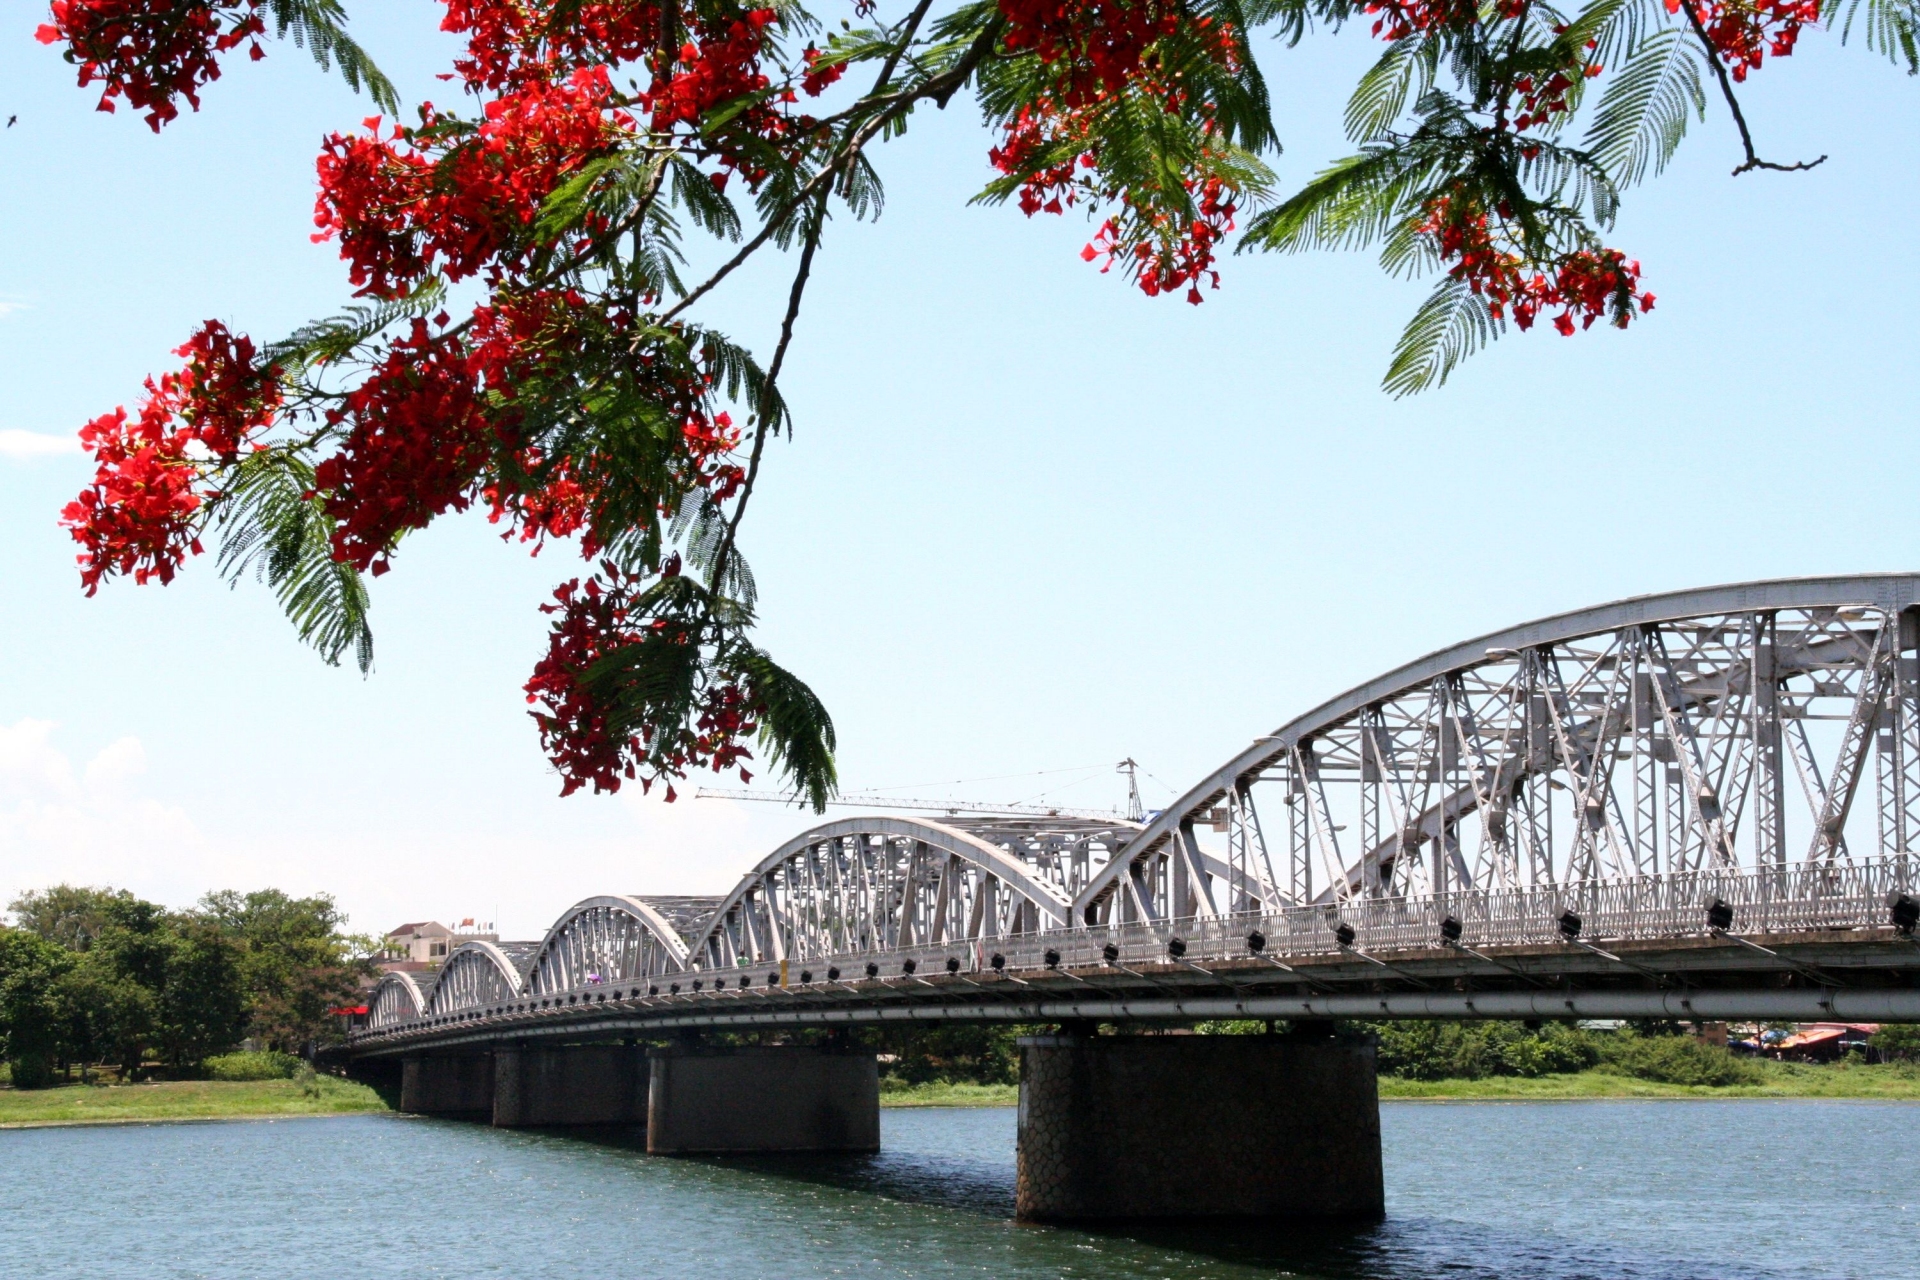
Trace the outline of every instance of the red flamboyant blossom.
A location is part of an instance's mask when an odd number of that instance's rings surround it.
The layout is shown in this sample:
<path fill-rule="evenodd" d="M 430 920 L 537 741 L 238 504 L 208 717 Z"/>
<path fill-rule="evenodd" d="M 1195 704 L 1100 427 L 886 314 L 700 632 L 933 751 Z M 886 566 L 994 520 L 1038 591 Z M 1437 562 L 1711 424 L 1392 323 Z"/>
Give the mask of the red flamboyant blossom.
<path fill-rule="evenodd" d="M 1204 277 L 1219 288 L 1219 272 L 1211 270 L 1216 246 L 1234 227 L 1235 206 L 1231 191 L 1216 177 L 1186 183 L 1198 214 L 1183 227 L 1171 225 L 1171 216 L 1148 207 L 1132 207 L 1127 214 L 1106 220 L 1081 255 L 1090 262 L 1104 256 L 1103 275 L 1117 265 L 1150 297 L 1173 292 L 1185 284 L 1187 301 L 1198 306 L 1203 300 L 1199 286 Z"/>
<path fill-rule="evenodd" d="M 1372 0 L 1364 6 L 1364 13 L 1377 15 L 1371 29 L 1374 36 L 1389 41 L 1404 39 L 1417 33 L 1422 35 L 1444 29 L 1463 29 L 1479 22 L 1479 9 L 1476 0 Z M 1502 6 L 1502 17 L 1513 17 L 1524 8 L 1524 0 L 1505 0 Z"/>
<path fill-rule="evenodd" d="M 136 421 L 122 407 L 89 423 L 79 433 L 83 445 L 96 461 L 96 474 L 90 486 L 62 511 L 62 522 L 84 550 L 79 559 L 83 584 L 91 596 L 105 576 L 130 573 L 142 585 L 152 577 L 168 583 L 185 557 L 202 551 L 196 533 L 196 519 L 208 495 L 196 491 L 202 464 L 215 459 L 230 463 L 254 436 L 274 422 L 282 401 L 276 370 L 255 368 L 253 342 L 210 320 L 175 352 L 188 359 L 184 369 L 150 381 Z"/>
<path fill-rule="evenodd" d="M 1034 104 L 1022 106 L 1014 118 L 1004 126 L 1005 138 L 988 152 L 989 162 L 1002 174 L 1016 174 L 1028 168 L 1036 154 L 1063 139 L 1086 141 L 1085 123 L 1079 110 L 1058 110 L 1051 99 L 1043 98 Z M 1029 217 L 1041 211 L 1060 215 L 1091 190 L 1091 181 L 1085 176 L 1097 166 L 1097 152 L 1090 149 L 1062 162 L 1035 170 L 1022 179 L 1018 207 Z"/>
<path fill-rule="evenodd" d="M 656 749 L 662 776 L 683 777 L 689 768 L 727 769 L 753 757 L 743 741 L 758 729 L 756 700 L 736 680 L 718 679 L 698 694 L 695 719 L 669 743 L 652 743 L 654 729 L 644 728 L 637 738 L 618 727 L 616 710 L 605 704 L 591 677 L 596 665 L 641 645 L 694 646 L 699 640 L 681 620 L 653 615 L 640 604 L 641 580 L 604 563 L 596 577 L 563 583 L 543 611 L 553 616 L 548 649 L 524 688 L 546 752 L 563 777 L 563 797 L 591 783 L 595 792 L 617 792 L 625 781 L 638 777 L 645 791 L 658 775 L 640 776 L 651 748 Z M 663 577 L 678 575 L 676 556 L 662 566 Z M 741 767 L 741 780 L 751 781 L 751 773 Z M 675 798 L 669 782 L 665 798 Z"/>
<path fill-rule="evenodd" d="M 36 37 L 42 44 L 67 43 L 67 58 L 79 66 L 78 83 L 83 87 L 98 81 L 105 86 L 99 105 L 100 111 L 115 111 L 114 99 L 124 97 L 133 109 L 147 111 L 147 122 L 155 132 L 179 115 L 176 99 L 183 97 L 198 111 L 198 88 L 220 77 L 219 56 L 249 41 L 249 56 L 257 60 L 265 55 L 257 40 L 265 31 L 257 0 L 54 0 L 50 7 L 51 22 L 38 27 Z"/>
<path fill-rule="evenodd" d="M 476 483 L 502 441 L 502 430 L 491 419 L 468 352 L 458 340 L 431 332 L 425 319 L 415 319 L 409 336 L 392 344 L 380 366 L 326 415 L 329 426 L 349 428 L 342 449 L 315 467 L 315 489 L 324 496 L 325 511 L 339 522 L 332 536 L 334 558 L 378 575 L 388 570 L 388 549 L 402 532 L 422 527 L 449 509 L 464 510 L 470 503 Z"/>
<path fill-rule="evenodd" d="M 1802 26 L 1817 24 L 1820 18 L 1819 0 L 1739 0 L 1729 3 L 1706 0 L 1684 0 L 1735 81 L 1743 83 L 1748 73 L 1760 66 L 1766 53 L 1776 57 L 1791 56 Z M 1679 14 L 1683 0 L 1665 0 L 1668 13 Z"/>
<path fill-rule="evenodd" d="M 1553 325 L 1564 336 L 1585 328 L 1604 315 L 1617 327 L 1626 328 L 1635 314 L 1652 310 L 1655 300 L 1653 293 L 1637 293 L 1641 265 L 1627 260 L 1618 250 L 1575 251 L 1556 262 L 1553 276 L 1529 268 L 1521 257 L 1497 245 L 1493 225 L 1485 211 L 1469 203 L 1459 207 L 1443 198 L 1434 202 L 1420 231 L 1431 239 L 1449 275 L 1485 299 L 1494 318 L 1503 320 L 1510 310 L 1517 327 L 1528 330 L 1542 312 L 1561 307 Z"/>
<path fill-rule="evenodd" d="M 527 249 L 531 226 L 544 200 L 566 175 L 610 148 L 634 125 L 630 115 L 610 108 L 611 90 L 604 67 L 578 69 L 558 84 L 532 80 L 487 104 L 483 121 L 471 135 L 453 134 L 443 140 L 432 104 L 424 105 L 419 129 L 397 126 L 383 140 L 378 116 L 366 121 L 367 135 L 328 137 L 318 164 L 321 191 L 315 205 L 316 242 L 338 237 L 352 282 L 363 295 L 396 297 L 433 271 L 455 281 L 502 266 L 515 266 Z"/>
<path fill-rule="evenodd" d="M 1008 23 L 1003 47 L 1016 52 L 1031 50 L 1056 73 L 1059 99 L 1067 106 L 1084 106 L 1101 93 L 1116 95 L 1126 90 L 1152 44 L 1180 29 L 1182 6 L 1169 0 L 1000 0 L 1000 9 Z"/>
<path fill-rule="evenodd" d="M 550 5 L 532 4 L 519 0 L 447 0 L 442 30 L 469 37 L 467 53 L 453 62 L 457 74 L 470 86 L 497 91 L 521 85 L 532 79 L 553 79 L 557 69 L 638 61 L 654 50 L 659 38 L 661 5 L 640 0 L 583 0 L 562 14 Z"/>

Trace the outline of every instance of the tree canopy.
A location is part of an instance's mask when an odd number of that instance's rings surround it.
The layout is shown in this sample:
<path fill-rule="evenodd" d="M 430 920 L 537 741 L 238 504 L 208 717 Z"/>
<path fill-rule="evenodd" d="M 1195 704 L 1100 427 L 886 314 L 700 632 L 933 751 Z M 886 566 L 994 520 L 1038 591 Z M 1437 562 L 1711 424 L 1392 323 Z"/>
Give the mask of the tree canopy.
<path fill-rule="evenodd" d="M 10 905 L 16 927 L 0 927 L 0 1056 L 9 1060 L 17 1086 L 48 1083 L 54 1062 L 116 1062 L 128 1077 L 137 1077 L 150 1061 L 184 1073 L 251 1036 L 268 1049 L 291 1053 L 338 1032 L 328 1010 L 350 999 L 368 965 L 369 940 L 346 935 L 331 897 L 294 898 L 277 890 L 211 893 L 192 911 L 172 912 L 123 890 L 60 885 L 23 895 Z"/>
<path fill-rule="evenodd" d="M 1738 88 L 1815 26 L 1862 40 L 1911 74 L 1920 69 L 1920 0 L 922 0 L 817 13 L 795 0 L 444 0 L 443 28 L 465 42 L 450 70 L 452 100 L 401 113 L 394 89 L 347 34 L 340 0 L 55 0 L 39 38 L 62 49 L 106 111 L 129 105 L 159 131 L 219 75 L 221 60 L 287 37 L 370 96 L 383 113 L 325 139 L 317 160 L 316 238 L 337 244 L 354 300 L 335 315 L 263 344 L 210 319 L 178 349 L 184 366 L 149 381 L 144 399 L 81 428 L 98 474 L 65 513 L 89 593 L 114 575 L 165 582 L 213 536 L 222 572 L 264 580 L 323 659 L 373 664 L 367 579 L 389 571 L 407 533 L 474 507 L 528 548 L 571 539 L 595 568 L 553 591 L 548 648 L 523 688 L 563 793 L 673 782 L 695 768 L 747 770 L 755 749 L 817 808 L 835 788 L 834 727 L 818 696 L 752 641 L 757 595 L 739 537 L 768 441 L 791 426 L 780 379 L 826 227 L 878 216 L 884 197 L 875 146 L 907 135 L 915 111 L 969 95 L 997 136 L 980 202 L 1015 204 L 1026 215 L 1086 213 L 1096 228 L 1081 256 L 1152 296 L 1203 302 L 1233 236 L 1240 251 L 1376 248 L 1387 271 L 1435 281 L 1389 357 L 1384 388 L 1397 395 L 1433 388 L 1485 342 L 1544 320 L 1561 335 L 1634 324 L 1656 304 L 1635 260 L 1606 242 L 1627 189 L 1660 173 L 1715 96 L 1738 130 L 1738 174 L 1820 164 L 1763 158 L 1742 113 Z M 1281 141 L 1253 40 L 1265 34 L 1287 46 L 1352 25 L 1381 47 L 1345 112 L 1353 152 L 1289 194 L 1268 166 Z M 702 319 L 703 302 L 748 259 L 784 251 L 793 270 L 772 351 L 756 355 Z"/>

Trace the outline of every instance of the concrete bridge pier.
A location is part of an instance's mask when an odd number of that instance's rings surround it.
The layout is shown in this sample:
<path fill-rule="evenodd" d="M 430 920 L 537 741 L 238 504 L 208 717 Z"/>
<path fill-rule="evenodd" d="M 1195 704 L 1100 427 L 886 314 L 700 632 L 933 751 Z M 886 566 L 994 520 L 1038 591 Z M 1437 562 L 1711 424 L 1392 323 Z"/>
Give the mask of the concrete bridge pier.
<path fill-rule="evenodd" d="M 1016 1216 L 1028 1221 L 1209 1217 L 1370 1221 L 1385 1212 L 1374 1045 L 1371 1041 L 1297 1032 L 1278 1036 L 1105 1036 L 1078 1034 L 1024 1038 L 1018 1119 Z"/>
<path fill-rule="evenodd" d="M 399 1110 L 408 1113 L 484 1120 L 492 1114 L 494 1103 L 494 1071 L 493 1054 L 483 1051 L 476 1053 L 418 1054 L 405 1056 L 401 1065 Z"/>
<path fill-rule="evenodd" d="M 619 1126 L 644 1124 L 647 1118 L 648 1076 L 645 1048 L 619 1044 L 579 1044 L 575 1045 L 505 1045 L 494 1051 L 490 1119 L 495 1127 Z"/>
<path fill-rule="evenodd" d="M 874 1054 L 829 1047 L 765 1046 L 724 1048 L 672 1046 L 652 1051 L 647 1120 L 647 1148 L 650 1153 L 683 1155 L 803 1152 L 877 1153 L 880 1147 L 877 1061 Z"/>

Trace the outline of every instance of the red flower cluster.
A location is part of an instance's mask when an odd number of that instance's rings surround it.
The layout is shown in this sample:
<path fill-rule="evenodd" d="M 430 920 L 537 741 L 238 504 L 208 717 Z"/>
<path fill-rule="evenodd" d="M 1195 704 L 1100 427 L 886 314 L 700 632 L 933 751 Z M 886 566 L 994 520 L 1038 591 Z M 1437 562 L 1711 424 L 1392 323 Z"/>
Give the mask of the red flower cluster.
<path fill-rule="evenodd" d="M 1575 251 L 1557 261 L 1552 277 L 1538 271 L 1529 274 L 1524 260 L 1497 245 L 1487 213 L 1470 205 L 1457 208 L 1445 198 L 1435 201 L 1421 230 L 1432 239 L 1442 260 L 1452 263 L 1447 273 L 1485 299 L 1494 318 L 1504 318 L 1510 309 L 1517 327 L 1528 330 L 1543 311 L 1562 308 L 1553 325 L 1563 335 L 1570 336 L 1577 326 L 1584 329 L 1605 314 L 1616 327 L 1626 327 L 1635 314 L 1652 310 L 1655 300 L 1653 293 L 1637 293 L 1641 267 L 1615 250 Z"/>
<path fill-rule="evenodd" d="M 1463 29 L 1478 23 L 1479 17 L 1476 0 L 1371 0 L 1364 7 L 1364 13 L 1378 15 L 1372 26 L 1372 35 L 1388 41 L 1396 41 L 1415 34 L 1424 34 L 1443 29 Z M 1502 6 L 1502 17 L 1514 17 L 1524 6 L 1523 0 L 1505 0 Z"/>
<path fill-rule="evenodd" d="M 517 263 L 527 248 L 528 232 L 545 198 L 575 168 L 612 147 L 634 121 L 624 112 L 609 109 L 612 95 L 605 68 L 581 68 L 556 84 L 534 79 L 487 104 L 482 124 L 470 135 L 441 135 L 431 104 L 422 108 L 422 125 L 417 130 L 395 126 L 389 139 L 380 138 L 378 116 L 366 121 L 366 136 L 330 135 L 318 163 L 320 192 L 315 205 L 316 243 L 337 236 L 358 292 L 378 297 L 396 297 L 436 269 L 452 281 Z"/>
<path fill-rule="evenodd" d="M 1779 58 L 1791 55 L 1802 27 L 1820 21 L 1820 0 L 1685 0 L 1722 60 L 1727 64 L 1735 81 L 1743 82 L 1750 70 L 1759 68 L 1767 52 Z M 1668 13 L 1679 14 L 1683 0 L 1665 0 Z"/>
<path fill-rule="evenodd" d="M 275 369 L 256 369 L 253 343 L 211 320 L 175 353 L 188 358 L 186 368 L 149 383 L 136 423 L 120 408 L 83 426 L 79 438 L 98 464 L 93 482 L 62 512 L 62 522 L 85 551 L 79 558 L 83 585 L 92 596 L 105 576 L 130 573 L 142 585 L 154 576 L 166 584 L 187 555 L 202 551 L 193 526 L 206 497 L 194 491 L 202 462 L 213 456 L 231 462 L 253 435 L 273 424 L 282 400 Z"/>
<path fill-rule="evenodd" d="M 1005 135 L 1000 144 L 989 150 L 988 157 L 995 169 L 1004 174 L 1018 173 L 1029 166 L 1037 153 L 1066 137 L 1084 139 L 1085 130 L 1078 110 L 1058 110 L 1050 99 L 1043 98 L 1031 106 L 1023 105 L 1015 117 L 1004 126 Z M 1087 150 L 1074 159 L 1036 170 L 1023 179 L 1018 204 L 1026 217 L 1042 211 L 1060 215 L 1083 194 L 1093 194 L 1085 174 L 1097 168 L 1097 151 Z"/>
<path fill-rule="evenodd" d="M 618 792 L 624 781 L 638 777 L 644 790 L 659 779 L 684 777 L 689 768 L 726 769 L 752 758 L 743 740 L 756 731 L 758 709 L 752 695 L 733 681 L 711 683 L 703 692 L 694 725 L 681 729 L 672 742 L 655 742 L 649 729 L 636 736 L 617 731 L 587 676 L 596 663 L 627 649 L 645 645 L 694 645 L 698 639 L 680 623 L 647 614 L 638 602 L 640 581 L 605 563 L 595 578 L 565 582 L 542 611 L 554 615 L 547 652 L 524 687 L 528 703 L 542 707 L 532 712 L 549 758 L 563 777 L 562 797 L 590 783 L 596 793 Z M 677 574 L 677 560 L 662 566 L 664 576 Z M 741 780 L 751 781 L 751 773 L 741 767 Z M 676 798 L 669 782 L 665 799 Z"/>
<path fill-rule="evenodd" d="M 79 65 L 78 83 L 83 87 L 98 81 L 105 85 L 98 109 L 112 113 L 115 98 L 122 97 L 136 110 L 146 110 L 148 123 L 155 132 L 178 115 L 175 99 L 183 96 L 197 111 L 199 87 L 220 77 L 218 56 L 252 40 L 250 56 L 257 60 L 265 55 L 256 39 L 265 32 L 257 0 L 52 0 L 50 16 L 54 20 L 37 28 L 36 37 L 44 45 L 65 41 L 69 60 Z"/>
<path fill-rule="evenodd" d="M 324 509 L 339 522 L 332 536 L 333 558 L 378 575 L 386 572 L 389 547 L 404 530 L 420 528 L 449 509 L 465 510 L 477 481 L 501 441 L 499 430 L 490 421 L 473 360 L 454 339 L 432 335 L 425 320 L 415 319 L 409 336 L 393 344 L 381 365 L 326 416 L 329 425 L 351 424 L 343 449 L 315 468 L 315 489 L 324 494 Z"/>
<path fill-rule="evenodd" d="M 446 32 L 466 35 L 470 41 L 465 56 L 454 61 L 455 70 L 468 85 L 498 91 L 536 80 L 553 80 L 563 67 L 636 62 L 650 53 L 658 41 L 662 6 L 642 0 L 583 0 L 563 7 L 552 2 L 530 3 L 525 0 L 444 0 L 447 11 L 441 25 Z"/>
<path fill-rule="evenodd" d="M 1104 255 L 1103 274 L 1119 263 L 1149 297 L 1172 292 L 1186 284 L 1188 301 L 1196 306 L 1204 300 L 1198 285 L 1203 277 L 1210 277 L 1213 288 L 1219 288 L 1219 272 L 1211 270 L 1216 246 L 1233 227 L 1236 208 L 1230 191 L 1217 176 L 1198 181 L 1189 179 L 1186 184 L 1198 214 L 1183 227 L 1174 226 L 1167 214 L 1138 206 L 1123 217 L 1109 218 L 1081 254 L 1089 263 Z"/>
<path fill-rule="evenodd" d="M 1181 6 L 1168 0 L 1000 0 L 1000 8 L 1008 23 L 1003 47 L 1014 52 L 1033 50 L 1044 64 L 1055 67 L 1061 98 L 1069 106 L 1086 105 L 1102 92 L 1116 95 L 1126 90 L 1152 44 L 1178 30 L 1182 19 Z"/>

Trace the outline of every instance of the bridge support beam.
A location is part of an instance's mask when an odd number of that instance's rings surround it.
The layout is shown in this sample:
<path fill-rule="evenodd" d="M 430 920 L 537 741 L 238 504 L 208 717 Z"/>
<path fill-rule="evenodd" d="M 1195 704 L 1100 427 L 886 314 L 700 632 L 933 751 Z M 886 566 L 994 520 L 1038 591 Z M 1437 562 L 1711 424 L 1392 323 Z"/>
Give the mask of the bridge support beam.
<path fill-rule="evenodd" d="M 462 1118 L 484 1119 L 491 1115 L 494 1104 L 494 1065 L 490 1054 L 482 1052 L 459 1054 L 423 1054 L 406 1056 L 401 1064 L 400 1112 Z"/>
<path fill-rule="evenodd" d="M 647 1122 L 648 1152 L 659 1154 L 822 1152 L 874 1153 L 880 1149 L 877 1062 L 875 1054 L 799 1046 L 692 1048 L 677 1046 L 653 1051 Z"/>
<path fill-rule="evenodd" d="M 646 1051 L 643 1047 L 614 1044 L 507 1046 L 495 1049 L 491 1117 L 495 1127 L 541 1127 L 638 1125 L 646 1121 L 648 1085 Z"/>
<path fill-rule="evenodd" d="M 1217 1217 L 1371 1220 L 1384 1213 L 1381 1144 L 1374 1049 L 1370 1041 L 1295 1033 L 1282 1036 L 1055 1036 L 1024 1039 L 1018 1120 L 1017 1216 L 1028 1221 Z"/>

